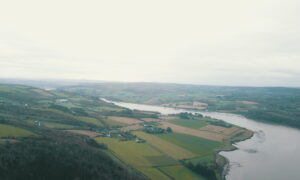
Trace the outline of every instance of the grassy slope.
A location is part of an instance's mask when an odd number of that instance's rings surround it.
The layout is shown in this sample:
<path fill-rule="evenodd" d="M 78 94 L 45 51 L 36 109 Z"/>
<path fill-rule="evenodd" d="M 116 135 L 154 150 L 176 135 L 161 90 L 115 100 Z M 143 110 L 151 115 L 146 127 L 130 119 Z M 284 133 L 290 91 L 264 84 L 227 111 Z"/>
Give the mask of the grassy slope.
<path fill-rule="evenodd" d="M 27 130 L 19 128 L 9 125 L 0 124 L 0 137 L 4 137 L 11 136 L 15 137 L 18 136 L 36 136 L 36 134 Z"/>

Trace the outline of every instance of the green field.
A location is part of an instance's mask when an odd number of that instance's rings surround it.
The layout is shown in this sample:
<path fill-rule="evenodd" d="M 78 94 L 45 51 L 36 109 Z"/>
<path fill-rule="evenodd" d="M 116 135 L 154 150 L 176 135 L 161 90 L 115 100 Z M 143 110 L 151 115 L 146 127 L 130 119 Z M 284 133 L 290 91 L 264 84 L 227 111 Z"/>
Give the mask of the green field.
<path fill-rule="evenodd" d="M 214 151 L 224 145 L 220 142 L 212 141 L 188 135 L 173 133 L 154 135 L 138 131 L 134 132 L 134 134 L 141 138 L 146 140 L 146 143 L 137 143 L 134 141 L 121 141 L 117 138 L 106 138 L 102 137 L 96 138 L 97 142 L 106 144 L 111 151 L 119 158 L 126 163 L 141 171 L 145 175 L 151 179 L 191 179 L 206 179 L 196 174 L 184 166 L 180 162 L 168 157 L 172 156 L 180 157 L 182 153 L 188 152 L 194 154 L 186 162 L 210 164 L 211 165 L 214 160 Z"/>
<path fill-rule="evenodd" d="M 137 143 L 133 141 L 120 141 L 116 138 L 103 138 L 95 138 L 97 142 L 107 144 L 109 149 L 119 157 L 123 161 L 131 165 L 135 168 L 139 170 L 144 174 L 151 179 L 183 179 L 181 178 L 190 179 L 199 179 L 196 175 L 187 169 L 183 166 L 177 161 L 171 158 L 167 155 L 160 152 L 148 144 L 144 143 Z"/>
<path fill-rule="evenodd" d="M 136 168 L 140 171 L 146 176 L 151 179 L 156 180 L 171 180 L 171 178 L 170 178 L 163 173 L 159 170 L 156 168 Z"/>
<path fill-rule="evenodd" d="M 103 120 L 107 126 L 108 125 L 110 127 L 119 127 L 128 125 L 117 121 L 116 121 L 106 118 L 104 119 Z"/>
<path fill-rule="evenodd" d="M 175 179 L 180 180 L 205 180 L 205 179 L 197 175 L 185 167 L 181 165 L 177 165 L 179 166 L 172 166 L 160 167 L 159 169 L 162 171 Z"/>
<path fill-rule="evenodd" d="M 71 125 L 69 125 L 58 123 L 46 122 L 41 124 L 43 124 L 43 125 L 49 128 L 64 129 L 71 129 L 75 127 Z"/>
<path fill-rule="evenodd" d="M 198 129 L 205 126 L 209 124 L 208 122 L 207 124 L 206 118 L 197 118 L 195 119 L 181 119 L 169 120 L 168 122 L 178 125 L 190 128 L 197 129 Z"/>
<path fill-rule="evenodd" d="M 155 135 L 169 142 L 179 146 L 186 149 L 195 154 L 202 155 L 200 156 L 205 155 L 211 153 L 215 150 L 214 149 L 222 147 L 224 145 L 220 142 L 214 141 L 197 137 L 189 135 L 176 133 L 170 133 L 166 134 L 163 134 Z"/>
<path fill-rule="evenodd" d="M 119 139 L 115 138 L 106 138 L 98 137 L 100 138 L 96 138 L 97 142 L 107 144 L 108 148 L 118 155 L 118 156 L 126 162 L 134 166 L 139 166 L 148 167 L 155 166 L 164 165 L 164 162 L 161 164 L 158 163 L 153 161 L 149 161 L 150 156 L 151 157 L 159 157 L 163 156 L 163 154 L 150 146 L 148 144 L 142 143 L 137 143 L 133 141 L 119 141 Z"/>
<path fill-rule="evenodd" d="M 11 136 L 15 137 L 18 136 L 35 136 L 36 134 L 24 129 L 19 128 L 12 126 L 8 125 L 0 124 L 0 137 L 4 137 Z"/>
<path fill-rule="evenodd" d="M 93 124 L 99 127 L 103 127 L 103 125 L 98 119 L 87 117 L 77 117 L 78 120 L 79 118 L 79 120 L 84 122 Z"/>
<path fill-rule="evenodd" d="M 212 153 L 204 156 L 199 156 L 199 157 L 187 160 L 186 162 L 190 162 L 194 164 L 198 164 L 198 163 L 210 165 L 213 165 L 215 161 L 215 154 Z"/>
<path fill-rule="evenodd" d="M 172 157 L 176 159 L 188 159 L 196 156 L 197 155 L 181 147 L 162 139 L 154 135 L 138 131 L 137 131 L 133 133 L 142 139 L 146 140 L 146 142 L 151 144 L 152 145 L 156 148 Z"/>

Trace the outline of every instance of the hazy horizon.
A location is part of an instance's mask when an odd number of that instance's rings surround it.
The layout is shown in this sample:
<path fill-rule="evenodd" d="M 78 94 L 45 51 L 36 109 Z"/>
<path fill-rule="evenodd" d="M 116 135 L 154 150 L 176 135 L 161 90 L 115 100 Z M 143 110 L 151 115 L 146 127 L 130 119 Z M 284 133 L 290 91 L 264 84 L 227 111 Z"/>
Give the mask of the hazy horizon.
<path fill-rule="evenodd" d="M 112 83 L 137 84 L 149 83 L 150 84 L 169 84 L 182 85 L 203 86 L 228 87 L 247 87 L 252 88 L 250 87 L 257 88 L 287 88 L 300 88 L 300 86 L 280 86 L 272 85 L 268 86 L 242 85 L 230 85 L 210 84 L 204 84 L 190 83 L 170 82 L 147 81 L 115 81 L 101 80 L 81 79 L 68 79 L 48 78 L 0 78 L 0 84 L 13 84 L 28 85 L 32 87 L 31 82 L 39 84 L 39 83 L 44 84 L 50 83 L 53 84 L 79 84 L 77 85 L 84 84 L 91 84 Z"/>
<path fill-rule="evenodd" d="M 242 1 L 237 0 L 200 2 L 195 0 L 181 1 L 170 0 L 145 2 L 136 0 L 100 2 L 96 1 L 82 2 L 78 1 L 58 0 L 43 2 L 34 0 L 24 1 L 13 0 L 0 3 L 0 78 L 92 80 L 120 82 L 154 82 L 188 84 L 231 86 L 267 86 L 300 87 L 300 2 L 296 0 L 264 0 Z"/>

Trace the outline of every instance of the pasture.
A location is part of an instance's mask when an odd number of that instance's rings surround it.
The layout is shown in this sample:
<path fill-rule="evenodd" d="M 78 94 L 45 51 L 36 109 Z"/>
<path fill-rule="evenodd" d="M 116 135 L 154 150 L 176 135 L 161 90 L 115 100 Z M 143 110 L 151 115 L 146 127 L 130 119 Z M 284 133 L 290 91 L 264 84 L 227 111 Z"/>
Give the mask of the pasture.
<path fill-rule="evenodd" d="M 90 123 L 95 125 L 99 127 L 103 127 L 103 125 L 100 121 L 100 120 L 94 118 L 86 117 L 75 117 L 81 121 L 88 123 Z"/>
<path fill-rule="evenodd" d="M 108 138 L 98 137 L 100 138 L 95 138 L 97 142 L 106 144 L 111 151 L 119 158 L 124 162 L 132 166 L 137 169 L 150 179 L 155 179 L 153 180 L 160 179 L 164 180 L 173 179 L 181 179 L 183 173 L 184 175 L 183 169 L 179 175 L 175 172 L 172 172 L 172 169 L 167 169 L 166 172 L 163 171 L 159 168 L 173 166 L 184 168 L 179 162 L 171 158 L 167 155 L 161 152 L 147 143 L 137 143 L 133 141 L 121 141 L 116 138 Z M 186 169 L 186 173 L 185 177 L 188 177 L 187 173 L 192 173 Z M 192 177 L 194 176 L 190 175 Z"/>
<path fill-rule="evenodd" d="M 108 119 L 119 122 L 125 124 L 137 124 L 143 122 L 137 119 L 125 117 L 112 116 L 108 116 Z"/>
<path fill-rule="evenodd" d="M 104 118 L 103 120 L 105 124 L 106 125 L 110 127 L 120 127 L 128 125 L 128 124 L 123 123 L 109 119 L 110 118 Z"/>
<path fill-rule="evenodd" d="M 162 156 L 163 154 L 145 143 L 137 143 L 133 141 L 120 141 L 119 139 L 115 138 L 106 138 L 98 137 L 100 138 L 96 138 L 97 142 L 106 144 L 110 150 L 111 150 L 127 163 L 137 167 L 139 166 L 148 167 L 157 166 L 161 165 L 150 161 L 149 162 L 149 157 L 153 157 Z"/>
<path fill-rule="evenodd" d="M 182 180 L 205 180 L 205 179 L 197 175 L 190 170 L 185 167 L 181 165 L 176 165 L 178 166 L 172 166 L 160 167 L 159 169 L 162 171 L 175 179 Z"/>
<path fill-rule="evenodd" d="M 137 168 L 137 169 L 150 179 L 157 180 L 171 180 L 171 178 L 170 178 L 163 173 L 159 170 L 156 168 Z"/>
<path fill-rule="evenodd" d="M 13 136 L 11 137 L 24 136 L 35 136 L 36 134 L 27 130 L 16 127 L 9 125 L 0 124 L 0 137 L 6 137 Z"/>
<path fill-rule="evenodd" d="M 44 122 L 41 124 L 49 128 L 62 129 L 69 129 L 74 128 L 74 126 L 65 124 L 57 123 L 48 122 Z"/>
<path fill-rule="evenodd" d="M 210 140 L 194 136 L 185 134 L 173 133 L 170 133 L 166 134 L 161 134 L 155 135 L 162 139 L 181 147 L 191 152 L 200 156 L 206 155 L 212 153 L 213 153 L 214 149 L 221 148 L 224 144 L 220 142 Z"/>
<path fill-rule="evenodd" d="M 176 159 L 187 159 L 192 158 L 196 156 L 197 155 L 181 147 L 171 143 L 158 137 L 157 136 L 148 134 L 143 132 L 138 131 L 133 133 L 135 135 L 145 140 L 146 140 L 147 143 L 149 143 L 159 150 L 168 155 Z"/>
<path fill-rule="evenodd" d="M 198 129 L 207 125 L 209 124 L 205 121 L 205 120 L 201 118 L 202 119 L 180 119 L 170 120 L 167 122 L 181 126 L 183 126 L 189 128 Z"/>
<path fill-rule="evenodd" d="M 68 132 L 79 134 L 88 136 L 93 138 L 94 137 L 98 136 L 101 134 L 92 131 L 82 130 L 65 130 Z"/>

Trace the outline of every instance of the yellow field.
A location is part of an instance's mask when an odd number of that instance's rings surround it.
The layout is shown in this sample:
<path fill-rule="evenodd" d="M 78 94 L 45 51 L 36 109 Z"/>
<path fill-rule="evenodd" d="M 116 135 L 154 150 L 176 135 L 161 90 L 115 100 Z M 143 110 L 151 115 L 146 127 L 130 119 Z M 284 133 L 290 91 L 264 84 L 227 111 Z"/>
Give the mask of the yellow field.
<path fill-rule="evenodd" d="M 177 161 L 160 152 L 148 144 L 146 143 L 137 143 L 133 141 L 120 141 L 116 138 L 110 138 L 98 137 L 100 138 L 95 138 L 98 143 L 102 143 L 106 144 L 111 151 L 120 159 L 127 164 L 131 165 L 134 168 L 138 170 L 150 179 L 157 180 L 182 179 L 182 177 L 190 178 L 188 177 L 194 177 L 193 173 L 189 171 L 184 167 Z M 179 172 L 172 172 L 174 168 L 171 167 L 176 167 Z M 169 166 L 171 168 L 165 168 Z M 163 170 L 160 169 L 161 166 Z"/>
<path fill-rule="evenodd" d="M 0 124 L 0 137 L 13 136 L 34 136 L 37 135 L 27 130 L 23 129 L 8 125 Z"/>
<path fill-rule="evenodd" d="M 146 158 L 144 157 L 162 156 L 163 154 L 159 152 L 147 144 L 143 143 L 137 143 L 133 141 L 119 141 L 119 139 L 113 138 L 108 138 L 98 137 L 100 138 L 96 138 L 97 142 L 106 144 L 110 150 L 111 150 L 127 163 L 132 165 L 134 166 L 138 166 L 149 167 L 157 165 Z"/>
<path fill-rule="evenodd" d="M 183 148 L 171 143 L 153 135 L 147 134 L 148 133 L 141 132 L 137 131 L 139 132 L 134 132 L 135 135 L 145 140 L 156 148 L 172 157 L 176 159 L 187 159 L 192 158 L 196 156 L 195 154 Z"/>

